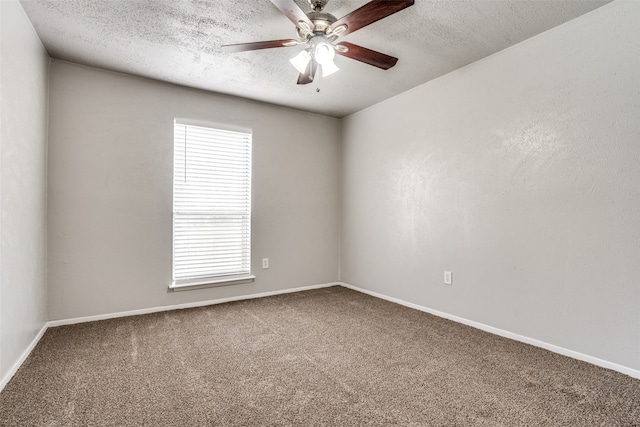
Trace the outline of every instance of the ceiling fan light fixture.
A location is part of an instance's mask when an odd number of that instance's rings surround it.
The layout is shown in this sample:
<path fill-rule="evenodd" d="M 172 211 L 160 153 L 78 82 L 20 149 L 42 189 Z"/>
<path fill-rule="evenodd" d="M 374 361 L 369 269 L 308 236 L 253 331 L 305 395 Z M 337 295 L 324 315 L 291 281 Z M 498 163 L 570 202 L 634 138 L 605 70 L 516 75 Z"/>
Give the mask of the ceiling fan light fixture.
<path fill-rule="evenodd" d="M 307 67 L 312 58 L 310 52 L 307 50 L 303 50 L 294 57 L 290 59 L 290 63 L 301 73 L 305 73 Z"/>
<path fill-rule="evenodd" d="M 313 59 L 322 67 L 322 76 L 326 77 L 338 71 L 339 69 L 335 64 L 333 60 L 335 56 L 335 50 L 333 45 L 327 41 L 325 37 L 321 35 L 317 35 L 311 39 L 309 43 L 311 46 L 311 51 Z"/>

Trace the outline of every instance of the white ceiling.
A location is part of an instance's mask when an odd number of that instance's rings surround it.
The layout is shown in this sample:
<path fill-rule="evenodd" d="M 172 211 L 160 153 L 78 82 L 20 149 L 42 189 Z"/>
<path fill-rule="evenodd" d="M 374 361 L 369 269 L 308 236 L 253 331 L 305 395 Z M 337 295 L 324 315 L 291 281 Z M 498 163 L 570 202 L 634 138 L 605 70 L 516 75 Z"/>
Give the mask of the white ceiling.
<path fill-rule="evenodd" d="M 335 61 L 341 70 L 337 73 L 308 85 L 296 85 L 297 72 L 288 62 L 303 46 L 236 53 L 222 53 L 220 45 L 297 37 L 293 24 L 268 0 L 20 0 L 51 57 L 211 91 L 239 96 L 337 117 L 348 115 L 517 43 L 606 4 L 609 0 L 417 0 L 415 5 L 349 35 L 343 39 L 399 58 L 398 65 L 386 71 L 338 55 Z M 324 10 L 340 18 L 369 0 L 331 0 Z M 295 0 L 305 12 L 310 10 L 306 0 Z"/>

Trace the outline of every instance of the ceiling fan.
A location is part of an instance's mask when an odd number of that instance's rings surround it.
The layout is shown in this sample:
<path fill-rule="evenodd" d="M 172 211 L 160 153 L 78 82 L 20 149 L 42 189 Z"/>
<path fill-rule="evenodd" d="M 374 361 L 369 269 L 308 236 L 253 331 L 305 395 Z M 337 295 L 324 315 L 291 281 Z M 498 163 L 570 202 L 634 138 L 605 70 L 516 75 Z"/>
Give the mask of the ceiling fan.
<path fill-rule="evenodd" d="M 297 84 L 307 84 L 313 82 L 318 68 L 321 68 L 323 78 L 333 73 L 339 69 L 333 61 L 335 53 L 385 70 L 394 66 L 398 62 L 397 58 L 357 45 L 343 41 L 336 43 L 337 39 L 402 10 L 414 4 L 414 0 L 373 0 L 339 19 L 323 10 L 329 0 L 308 0 L 312 10 L 306 14 L 293 0 L 270 0 L 274 5 L 294 23 L 299 39 L 287 39 L 225 45 L 221 47 L 227 52 L 236 52 L 256 50 L 262 49 L 306 45 L 308 47 L 289 61 L 300 73 Z"/>

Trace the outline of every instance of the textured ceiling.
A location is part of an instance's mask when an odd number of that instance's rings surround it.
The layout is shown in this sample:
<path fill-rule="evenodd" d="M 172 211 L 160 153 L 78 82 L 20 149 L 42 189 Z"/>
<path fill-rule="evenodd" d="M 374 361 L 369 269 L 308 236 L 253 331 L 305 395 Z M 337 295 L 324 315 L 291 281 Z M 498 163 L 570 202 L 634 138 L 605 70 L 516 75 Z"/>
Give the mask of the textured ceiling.
<path fill-rule="evenodd" d="M 348 115 L 524 40 L 605 4 L 611 0 L 447 0 L 443 1 L 417 0 L 415 5 L 340 39 L 361 45 L 399 58 L 398 65 L 386 71 L 337 55 L 335 62 L 342 69 L 337 73 L 308 85 L 296 85 L 298 72 L 287 62 L 302 46 L 235 53 L 222 53 L 220 45 L 297 37 L 293 25 L 269 0 L 20 0 L 51 57 L 221 93 L 230 94 L 337 117 Z M 331 0 L 324 10 L 339 18 L 365 4 L 368 0 Z M 305 12 L 310 10 L 306 0 L 295 0 Z"/>

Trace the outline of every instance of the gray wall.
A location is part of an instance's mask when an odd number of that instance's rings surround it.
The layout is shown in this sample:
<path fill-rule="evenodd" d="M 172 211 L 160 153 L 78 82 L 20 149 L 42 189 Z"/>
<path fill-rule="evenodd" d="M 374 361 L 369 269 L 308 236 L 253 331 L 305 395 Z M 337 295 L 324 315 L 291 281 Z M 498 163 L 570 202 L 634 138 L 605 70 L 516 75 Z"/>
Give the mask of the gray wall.
<path fill-rule="evenodd" d="M 640 56 L 640 2 L 613 3 L 499 53 L 346 118 L 343 123 L 342 186 L 341 279 L 349 284 L 638 370 L 640 366 Z M 444 270 L 453 271 L 453 287 L 442 284 Z"/>
<path fill-rule="evenodd" d="M 236 98 L 223 96 L 58 61 L 52 61 L 50 88 L 49 178 L 49 310 L 51 320 L 63 319 L 237 296 L 333 282 L 338 277 L 338 172 L 339 122 L 335 119 Z M 177 117 L 253 128 L 253 138 L 252 265 L 257 278 L 254 283 L 180 292 L 168 292 L 172 268 L 172 192 L 173 120 Z M 264 256 L 270 258 L 270 270 L 261 270 L 261 260 Z"/>
<path fill-rule="evenodd" d="M 6 377 L 32 342 L 47 320 L 46 299 L 46 160 L 48 75 L 49 59 L 24 11 L 18 1 L 0 1 L 1 76 L 0 83 L 1 98 L 0 139 L 0 326 L 0 383 Z"/>

